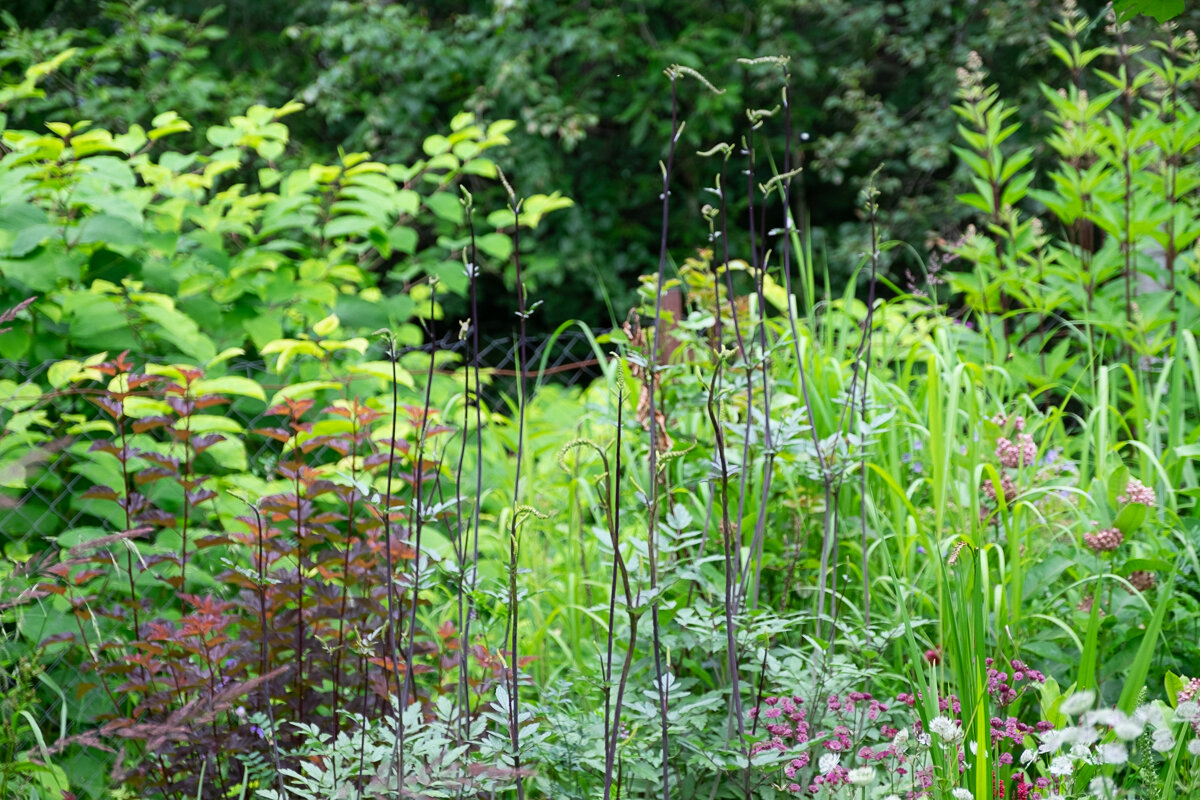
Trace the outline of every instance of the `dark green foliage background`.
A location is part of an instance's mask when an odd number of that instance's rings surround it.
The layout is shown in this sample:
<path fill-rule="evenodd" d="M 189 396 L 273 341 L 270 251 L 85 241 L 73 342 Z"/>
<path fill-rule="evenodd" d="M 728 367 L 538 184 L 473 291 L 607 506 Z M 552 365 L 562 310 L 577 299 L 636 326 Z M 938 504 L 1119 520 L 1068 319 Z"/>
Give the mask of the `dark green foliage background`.
<path fill-rule="evenodd" d="M 527 272 L 531 290 L 555 297 L 531 322 L 543 330 L 574 317 L 602 325 L 630 307 L 636 276 L 656 260 L 660 161 L 671 129 L 664 67 L 676 63 L 696 68 L 728 91 L 719 97 L 686 83 L 681 105 L 689 119 L 705 119 L 704 134 L 685 130 L 676 171 L 671 246 L 678 262 L 705 244 L 706 230 L 698 212 L 713 182 L 712 165 L 694 154 L 722 139 L 736 143 L 747 128 L 740 109 L 778 105 L 778 76 L 761 67 L 750 71 L 735 62 L 740 57 L 790 55 L 796 135 L 807 131 L 805 189 L 817 253 L 829 263 L 835 285 L 845 282 L 867 246 L 854 201 L 868 174 L 879 164 L 885 234 L 915 244 L 959 230 L 967 212 L 955 205 L 954 116 L 950 109 L 954 71 L 975 49 L 1014 106 L 1033 109 L 1037 79 L 1054 83 L 1058 71 L 1041 37 L 1058 12 L 1058 2 L 1015 0 L 979 3 L 777 0 L 750 3 L 685 0 L 600 3 L 529 0 L 485 2 L 232 2 L 223 6 L 191 2 L 94 4 L 75 0 L 36 0 L 11 10 L 0 69 L 14 72 L 74 44 L 87 50 L 49 84 L 47 99 L 13 112 L 12 124 L 36 129 L 39 119 L 90 119 L 118 129 L 172 108 L 204 130 L 257 101 L 274 107 L 296 97 L 310 107 L 292 120 L 294 157 L 328 158 L 340 147 L 369 150 L 378 160 L 411 159 L 428 132 L 441 129 L 465 106 L 482 119 L 513 118 L 522 123 L 501 163 L 523 194 L 560 190 L 578 204 L 550 221 Z M 499 302 L 483 321 L 486 331 L 508 333 L 510 302 Z M 485 275 L 491 297 L 514 284 L 510 273 Z M 920 270 L 909 255 L 909 262 L 890 264 L 894 277 Z M 777 137 L 768 144 L 778 165 L 783 144 Z"/>

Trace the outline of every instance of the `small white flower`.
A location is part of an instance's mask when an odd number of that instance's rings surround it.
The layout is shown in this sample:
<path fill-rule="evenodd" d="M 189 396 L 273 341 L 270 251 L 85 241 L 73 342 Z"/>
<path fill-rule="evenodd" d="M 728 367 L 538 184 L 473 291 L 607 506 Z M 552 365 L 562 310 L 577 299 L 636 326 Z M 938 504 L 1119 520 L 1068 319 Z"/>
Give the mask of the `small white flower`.
<path fill-rule="evenodd" d="M 1144 729 L 1144 725 L 1136 720 L 1127 718 L 1118 722 L 1112 726 L 1114 734 L 1120 739 L 1127 741 L 1132 741 L 1138 738 L 1142 733 Z"/>
<path fill-rule="evenodd" d="M 875 768 L 871 766 L 864 766 L 850 770 L 847 775 L 847 780 L 851 785 L 862 786 L 868 785 L 874 781 L 875 777 Z"/>
<path fill-rule="evenodd" d="M 883 798 L 883 800 L 902 800 L 899 796 L 895 794 L 890 794 Z"/>
<path fill-rule="evenodd" d="M 818 765 L 818 769 L 821 774 L 827 773 L 839 764 L 839 756 L 832 753 L 826 753 L 819 758 Z"/>
<path fill-rule="evenodd" d="M 1035 749 L 1025 749 L 1020 756 L 1020 761 L 1022 765 L 1027 765 L 1036 759 L 1037 753 Z"/>
<path fill-rule="evenodd" d="M 1106 708 L 1102 708 L 1089 711 L 1082 716 L 1081 720 L 1082 724 L 1094 726 L 1112 727 L 1116 725 L 1120 720 L 1127 719 L 1126 715 L 1118 709 Z"/>
<path fill-rule="evenodd" d="M 1056 756 L 1051 762 L 1049 769 L 1050 773 L 1057 777 L 1064 777 L 1072 774 L 1074 769 L 1071 758 L 1067 756 Z"/>
<path fill-rule="evenodd" d="M 1152 737 L 1151 748 L 1159 752 L 1167 752 L 1174 748 L 1176 742 L 1170 731 L 1164 728 L 1160 728 L 1155 731 Z"/>
<path fill-rule="evenodd" d="M 1146 704 L 1137 708 L 1134 713 L 1135 719 L 1156 728 L 1161 728 L 1164 724 L 1164 717 L 1162 708 L 1154 704 Z"/>
<path fill-rule="evenodd" d="M 1100 776 L 1092 780 L 1089 784 L 1089 793 L 1096 798 L 1110 798 L 1114 796 L 1117 787 L 1114 781 L 1110 778 L 1104 776 Z"/>
<path fill-rule="evenodd" d="M 931 733 L 936 734 L 943 740 L 947 742 L 952 742 L 957 740 L 962 735 L 962 731 L 953 720 L 943 716 L 939 716 L 930 720 L 929 727 Z"/>
<path fill-rule="evenodd" d="M 967 789 L 959 787 L 952 790 L 952 796 L 957 800 L 973 800 L 973 794 Z"/>
<path fill-rule="evenodd" d="M 1125 745 L 1119 742 L 1110 742 L 1100 746 L 1099 751 L 1099 757 L 1100 763 L 1112 765 L 1118 765 L 1125 764 L 1128 760 L 1128 752 Z"/>
<path fill-rule="evenodd" d="M 1059 729 L 1053 729 L 1043 733 L 1041 738 L 1042 740 L 1038 750 L 1042 753 L 1051 753 L 1056 752 L 1061 749 L 1062 745 L 1068 741 L 1069 737 L 1067 730 Z"/>
<path fill-rule="evenodd" d="M 1184 722 L 1194 722 L 1200 719 L 1200 704 L 1194 701 L 1186 701 L 1178 705 L 1175 711 L 1175 716 L 1177 720 Z"/>
<path fill-rule="evenodd" d="M 1200 756 L 1200 738 L 1193 738 L 1188 744 L 1188 749 L 1189 753 L 1195 756 Z"/>
<path fill-rule="evenodd" d="M 1091 708 L 1095 701 L 1096 697 L 1095 692 L 1088 690 L 1073 693 L 1062 701 L 1059 709 L 1061 713 L 1071 716 L 1075 716 Z"/>
<path fill-rule="evenodd" d="M 1092 752 L 1088 746 L 1081 744 L 1073 744 L 1069 751 L 1070 757 L 1076 761 L 1087 763 L 1095 763 Z"/>
<path fill-rule="evenodd" d="M 901 750 L 908 743 L 910 735 L 908 729 L 905 728 L 898 731 L 894 737 L 891 744 L 894 749 Z"/>
<path fill-rule="evenodd" d="M 1074 740 L 1077 744 L 1086 745 L 1090 745 L 1096 743 L 1100 738 L 1100 734 L 1095 728 L 1088 726 L 1078 726 L 1073 730 L 1075 731 Z"/>
<path fill-rule="evenodd" d="M 917 735 L 917 740 L 918 744 L 924 747 L 929 747 L 932 740 L 929 734 L 923 732 Z"/>

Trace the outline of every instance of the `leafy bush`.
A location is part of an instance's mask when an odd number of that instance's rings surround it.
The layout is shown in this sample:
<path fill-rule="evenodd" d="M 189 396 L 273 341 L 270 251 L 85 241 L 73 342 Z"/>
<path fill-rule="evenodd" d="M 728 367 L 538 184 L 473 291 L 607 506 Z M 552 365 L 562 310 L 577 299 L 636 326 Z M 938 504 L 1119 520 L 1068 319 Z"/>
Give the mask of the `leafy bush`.
<path fill-rule="evenodd" d="M 46 134 L 6 129 L 0 177 L 4 198 L 0 266 L 12 302 L 37 293 L 32 329 L 11 331 L 0 340 L 0 355 L 45 360 L 79 349 L 132 349 L 208 362 L 227 349 L 321 334 L 319 323 L 334 313 L 353 332 L 392 326 L 410 344 L 421 335 L 418 327 L 404 324 L 419 313 L 407 286 L 428 276 L 453 293 L 465 294 L 460 241 L 447 235 L 462 222 L 462 207 L 454 189 L 462 178 L 494 179 L 497 167 L 483 153 L 505 143 L 511 121 L 479 127 L 468 113 L 454 118 L 449 135 L 431 136 L 423 143 L 427 157 L 407 166 L 372 162 L 366 153 L 345 153 L 333 164 L 314 163 L 291 169 L 275 166 L 290 138 L 282 119 L 303 107 L 294 102 L 277 109 L 258 106 L 204 132 L 209 145 L 198 153 L 165 149 L 166 138 L 192 129 L 176 112 L 159 112 L 148 129 L 136 124 L 121 135 L 83 123 L 50 123 Z M 508 259 L 513 244 L 500 230 L 480 233 L 478 259 Z M 522 223 L 534 227 L 545 213 L 571 203 L 558 195 L 529 197 Z M 501 230 L 512 222 L 493 216 Z"/>

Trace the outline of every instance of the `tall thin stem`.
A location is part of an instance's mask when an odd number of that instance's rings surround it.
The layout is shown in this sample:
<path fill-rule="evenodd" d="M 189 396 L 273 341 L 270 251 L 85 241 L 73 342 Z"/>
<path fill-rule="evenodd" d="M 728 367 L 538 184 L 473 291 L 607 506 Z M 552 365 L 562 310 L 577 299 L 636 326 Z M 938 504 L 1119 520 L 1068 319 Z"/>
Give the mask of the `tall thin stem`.
<path fill-rule="evenodd" d="M 523 800 L 525 796 L 519 749 L 519 642 L 518 629 L 519 617 L 516 599 L 516 578 L 518 566 L 518 509 L 520 498 L 524 445 L 526 400 L 525 390 L 527 307 L 520 256 L 520 211 L 521 205 L 510 185 L 504 181 L 509 193 L 510 207 L 514 217 L 512 234 L 518 305 L 517 376 L 518 402 L 518 434 L 509 547 L 509 607 L 510 661 L 508 676 L 510 739 L 518 799 Z"/>
<path fill-rule="evenodd" d="M 657 524 L 658 508 L 658 450 L 659 446 L 657 380 L 661 334 L 662 297 L 667 255 L 667 239 L 669 224 L 670 179 L 677 141 L 680 135 L 676 85 L 677 71 L 667 70 L 671 88 L 671 137 L 666 164 L 663 169 L 661 230 L 659 259 L 655 295 L 655 306 L 651 355 L 647 369 L 647 385 L 649 396 L 650 442 L 649 465 L 649 497 L 647 548 L 651 599 L 651 623 L 657 695 L 659 708 L 662 769 L 662 797 L 669 797 L 668 721 L 667 712 L 669 698 L 663 670 L 658 610 L 659 602 L 657 594 L 658 580 Z"/>

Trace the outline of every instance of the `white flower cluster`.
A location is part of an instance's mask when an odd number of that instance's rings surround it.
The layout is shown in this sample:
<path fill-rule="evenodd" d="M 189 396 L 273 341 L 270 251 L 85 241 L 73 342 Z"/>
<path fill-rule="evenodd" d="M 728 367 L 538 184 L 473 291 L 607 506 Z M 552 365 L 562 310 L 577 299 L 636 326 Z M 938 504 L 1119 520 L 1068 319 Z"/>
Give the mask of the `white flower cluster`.
<path fill-rule="evenodd" d="M 962 737 L 963 732 L 956 721 L 944 716 L 938 716 L 929 721 L 929 726 L 930 732 L 937 735 L 944 741 L 948 743 L 954 742 Z"/>
<path fill-rule="evenodd" d="M 1026 749 L 1019 755 L 1019 762 L 1027 768 L 1041 753 L 1049 757 L 1048 772 L 1054 777 L 1065 778 L 1074 774 L 1080 765 L 1109 766 L 1119 767 L 1129 763 L 1131 742 L 1148 733 L 1151 749 L 1167 755 L 1178 743 L 1177 735 L 1187 735 L 1190 725 L 1200 720 L 1200 703 L 1188 701 L 1179 704 L 1173 713 L 1161 702 L 1142 705 L 1129 715 L 1116 708 L 1092 708 L 1096 698 L 1094 691 L 1073 693 L 1062 701 L 1058 709 L 1066 715 L 1078 717 L 1078 724 L 1058 729 L 1052 729 L 1041 734 L 1038 749 Z M 1118 796 L 1116 783 L 1109 777 L 1099 777 L 1089 781 L 1089 796 L 1099 798 L 1114 798 Z M 1186 747 L 1191 755 L 1200 756 L 1200 737 L 1192 737 Z M 1051 794 L 1044 800 L 1053 800 L 1057 795 Z M 1108 740 L 1110 731 L 1116 740 Z"/>

